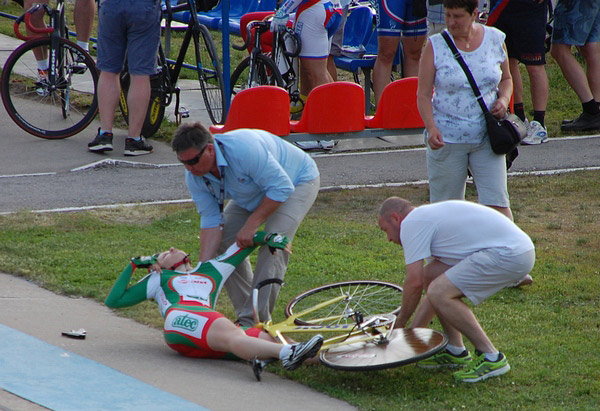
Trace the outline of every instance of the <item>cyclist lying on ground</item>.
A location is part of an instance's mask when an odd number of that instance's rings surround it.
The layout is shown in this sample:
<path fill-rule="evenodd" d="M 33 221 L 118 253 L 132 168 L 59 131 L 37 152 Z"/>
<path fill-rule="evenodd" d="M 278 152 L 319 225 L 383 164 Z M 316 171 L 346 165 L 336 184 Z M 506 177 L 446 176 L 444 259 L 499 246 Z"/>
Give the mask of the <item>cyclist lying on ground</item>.
<path fill-rule="evenodd" d="M 279 358 L 287 370 L 296 369 L 303 361 L 316 355 L 324 339 L 319 334 L 306 342 L 290 345 L 283 345 L 274 341 L 268 334 L 256 328 L 242 329 L 214 309 L 218 297 L 225 282 L 235 269 L 257 246 L 268 245 L 273 253 L 279 249 L 286 250 L 288 240 L 285 236 L 257 232 L 254 237 L 254 246 L 241 249 L 236 243 L 229 247 L 225 253 L 213 259 L 199 264 L 196 268 L 192 268 L 188 255 L 184 252 L 174 248 L 150 257 L 134 257 L 117 279 L 105 301 L 106 305 L 112 308 L 132 306 L 147 299 L 155 299 L 164 318 L 164 338 L 169 347 L 185 356 L 200 358 L 261 359 Z M 134 285 L 127 287 L 136 267 L 149 268 L 150 273 Z"/>

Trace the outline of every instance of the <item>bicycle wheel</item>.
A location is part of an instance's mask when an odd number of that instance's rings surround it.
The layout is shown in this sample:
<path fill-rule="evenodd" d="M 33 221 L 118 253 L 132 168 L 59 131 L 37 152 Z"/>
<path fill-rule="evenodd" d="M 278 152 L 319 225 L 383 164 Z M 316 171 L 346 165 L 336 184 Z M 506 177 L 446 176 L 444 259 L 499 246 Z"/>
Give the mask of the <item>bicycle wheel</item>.
<path fill-rule="evenodd" d="M 298 317 L 294 322 L 299 325 L 323 324 L 321 325 L 356 323 L 355 317 L 350 315 L 359 312 L 364 317 L 377 314 L 396 314 L 400 309 L 402 301 L 402 288 L 395 284 L 384 282 L 368 281 L 349 281 L 325 285 L 307 291 L 297 296 L 287 304 L 285 311 L 287 317 L 300 313 L 305 310 L 336 297 L 347 294 L 348 298 L 313 311 L 302 317 Z"/>
<path fill-rule="evenodd" d="M 94 61 L 85 51 L 75 44 L 65 39 L 58 39 L 56 66 L 52 69 L 55 74 L 54 80 L 37 81 L 37 65 L 32 50 L 38 47 L 50 48 L 51 38 L 32 39 L 18 47 L 9 57 L 4 66 L 0 82 L 2 101 L 11 119 L 22 129 L 35 136 L 48 139 L 57 139 L 69 137 L 80 132 L 88 126 L 97 113 L 97 100 L 96 96 L 98 75 Z M 85 64 L 85 70 L 78 66 L 77 62 Z"/>
<path fill-rule="evenodd" d="M 231 76 L 230 86 L 231 85 L 232 96 L 245 89 L 262 85 L 272 85 L 284 87 L 284 81 L 276 65 L 272 59 L 263 55 L 259 54 L 254 57 L 254 67 L 251 73 L 250 68 L 250 57 L 247 57 L 239 63 Z"/>
<path fill-rule="evenodd" d="M 163 69 L 156 74 L 150 77 L 151 87 L 151 92 L 150 99 L 141 132 L 142 136 L 148 138 L 154 135 L 160 129 L 165 113 L 166 106 L 165 99 L 165 95 L 167 87 L 165 84 L 166 76 Z M 125 122 L 129 125 L 129 116 L 127 100 L 127 95 L 130 83 L 130 77 L 126 62 L 124 68 L 120 74 L 120 80 L 121 90 L 119 102 L 120 110 Z M 158 67 L 162 67 L 160 64 Z"/>
<path fill-rule="evenodd" d="M 447 344 L 447 337 L 441 332 L 426 328 L 415 328 L 411 329 L 397 329 L 393 330 L 388 342 L 383 344 L 376 344 L 372 342 L 360 342 L 352 343 L 320 352 L 320 359 L 323 364 L 334 369 L 350 371 L 358 371 L 377 370 L 409 364 L 426 358 L 442 350 Z"/>
<path fill-rule="evenodd" d="M 199 31 L 194 32 L 194 38 L 196 65 L 199 81 L 206 108 L 213 124 L 222 124 L 224 121 L 225 94 L 221 66 L 214 42 L 207 28 L 203 25 L 198 25 Z"/>

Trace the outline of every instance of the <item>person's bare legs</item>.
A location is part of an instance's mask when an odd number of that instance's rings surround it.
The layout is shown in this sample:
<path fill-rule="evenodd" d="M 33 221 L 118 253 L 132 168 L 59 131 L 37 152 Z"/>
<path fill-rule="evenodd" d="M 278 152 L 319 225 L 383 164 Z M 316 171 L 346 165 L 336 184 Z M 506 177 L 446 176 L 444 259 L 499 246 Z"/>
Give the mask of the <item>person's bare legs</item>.
<path fill-rule="evenodd" d="M 74 17 L 77 39 L 79 41 L 87 43 L 91 36 L 95 13 L 95 0 L 75 0 Z"/>
<path fill-rule="evenodd" d="M 327 60 L 327 69 L 329 73 L 329 74 L 334 82 L 337 81 L 337 69 L 335 65 L 335 63 L 334 56 L 330 55 L 329 56 Z"/>
<path fill-rule="evenodd" d="M 129 137 L 136 137 L 140 136 L 144 122 L 150 98 L 151 92 L 150 77 L 147 75 L 131 75 L 131 83 L 128 92 L 127 101 L 129 112 Z"/>
<path fill-rule="evenodd" d="M 549 85 L 545 65 L 525 65 L 530 79 L 530 85 L 533 108 L 536 111 L 546 111 L 547 103 L 549 95 Z M 517 101 L 515 92 L 515 102 Z M 513 84 L 514 82 L 514 76 L 513 78 Z"/>
<path fill-rule="evenodd" d="M 589 87 L 596 102 L 600 102 L 600 76 L 597 74 L 600 73 L 600 43 L 596 42 L 594 43 L 586 43 L 583 47 L 579 48 L 586 61 L 586 74 Z"/>
<path fill-rule="evenodd" d="M 112 132 L 116 108 L 117 108 L 120 96 L 120 92 L 119 73 L 113 73 L 102 71 L 99 77 L 97 91 L 98 89 L 98 104 L 100 119 L 100 128 L 105 131 Z"/>
<path fill-rule="evenodd" d="M 510 71 L 513 81 L 513 94 L 514 104 L 523 103 L 523 88 L 522 79 L 519 68 L 519 61 L 515 58 L 509 58 L 509 65 Z"/>
<path fill-rule="evenodd" d="M 31 22 L 32 26 L 42 28 L 46 26 L 43 19 L 46 13 L 42 10 L 38 10 L 37 12 L 31 15 Z M 42 61 L 48 58 L 48 50 L 42 47 L 38 47 L 32 50 L 37 61 Z M 49 3 L 49 0 L 24 0 L 23 7 L 25 11 L 29 10 L 33 5 L 34 3 L 47 4 Z M 28 36 L 40 36 L 32 32 L 27 29 L 25 31 Z"/>
<path fill-rule="evenodd" d="M 373 89 L 376 103 L 378 103 L 385 87 L 390 83 L 391 75 L 391 71 L 395 55 L 396 55 L 400 41 L 400 37 L 386 36 L 378 36 L 378 52 L 373 71 Z"/>
<path fill-rule="evenodd" d="M 231 352 L 241 359 L 251 360 L 258 356 L 259 359 L 279 358 L 279 354 L 283 345 L 267 339 L 268 334 L 262 333 L 260 338 L 256 338 L 246 335 L 242 329 L 234 325 L 229 319 L 223 317 L 214 321 L 207 334 L 207 342 L 210 348 L 216 351 Z"/>
<path fill-rule="evenodd" d="M 420 58 L 424 43 L 426 39 L 426 36 L 417 36 L 415 37 L 402 37 L 403 52 L 404 58 L 403 73 L 403 77 L 414 77 L 418 76 L 418 70 Z"/>
<path fill-rule="evenodd" d="M 414 315 L 409 328 L 428 327 L 435 316 L 435 312 L 426 294 L 422 299 Z M 438 260 L 434 260 L 425 265 L 424 270 L 424 290 L 427 290 L 431 282 L 434 280 L 450 268 L 450 266 Z"/>
<path fill-rule="evenodd" d="M 565 78 L 577 95 L 582 103 L 588 102 L 594 98 L 586 74 L 571 52 L 571 46 L 566 44 L 553 43 L 551 47 L 551 54 L 558 63 Z M 593 76 L 597 76 L 598 71 L 589 73 Z"/>
<path fill-rule="evenodd" d="M 428 297 L 439 319 L 448 338 L 448 344 L 455 346 L 463 346 L 462 334 L 481 352 L 493 353 L 498 351 L 486 335 L 473 313 L 469 308 L 462 300 L 464 296 L 460 290 L 443 274 L 431 283 L 428 290 Z"/>
<path fill-rule="evenodd" d="M 300 58 L 300 91 L 303 96 L 308 96 L 311 90 L 320 85 L 334 82 L 328 70 L 328 58 L 318 59 Z"/>

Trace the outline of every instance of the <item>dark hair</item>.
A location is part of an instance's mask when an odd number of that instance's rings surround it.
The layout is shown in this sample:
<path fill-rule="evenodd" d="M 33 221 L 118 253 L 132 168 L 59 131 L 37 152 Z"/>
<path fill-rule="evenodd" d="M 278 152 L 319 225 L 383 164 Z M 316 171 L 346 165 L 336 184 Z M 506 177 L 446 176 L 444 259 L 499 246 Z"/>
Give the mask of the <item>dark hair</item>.
<path fill-rule="evenodd" d="M 173 150 L 178 154 L 191 148 L 202 149 L 207 145 L 214 142 L 214 137 L 200 122 L 181 124 L 175 132 L 171 145 Z"/>
<path fill-rule="evenodd" d="M 478 0 L 443 0 L 443 4 L 444 8 L 453 9 L 461 8 L 466 10 L 471 15 L 475 9 L 478 8 L 479 2 Z"/>

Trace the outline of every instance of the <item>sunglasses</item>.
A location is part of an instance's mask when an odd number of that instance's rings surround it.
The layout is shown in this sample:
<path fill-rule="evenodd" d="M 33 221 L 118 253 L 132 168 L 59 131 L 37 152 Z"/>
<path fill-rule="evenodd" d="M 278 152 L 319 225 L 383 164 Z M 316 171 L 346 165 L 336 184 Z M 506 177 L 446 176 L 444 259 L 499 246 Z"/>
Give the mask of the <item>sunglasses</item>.
<path fill-rule="evenodd" d="M 204 146 L 197 156 L 187 160 L 183 160 L 179 159 L 179 160 L 182 164 L 192 166 L 196 165 L 199 161 L 201 157 L 206 149 L 208 145 L 208 144 Z"/>

